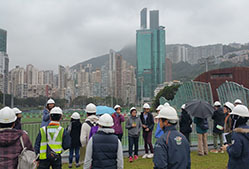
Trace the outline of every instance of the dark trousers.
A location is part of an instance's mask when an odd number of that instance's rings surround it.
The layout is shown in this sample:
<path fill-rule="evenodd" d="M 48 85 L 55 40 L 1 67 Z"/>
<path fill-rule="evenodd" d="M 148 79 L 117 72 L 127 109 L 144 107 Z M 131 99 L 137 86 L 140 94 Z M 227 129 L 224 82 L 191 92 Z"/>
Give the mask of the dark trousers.
<path fill-rule="evenodd" d="M 72 164 L 73 160 L 73 156 L 75 151 L 75 159 L 77 160 L 75 160 L 78 165 L 79 161 L 80 155 L 79 153 L 80 147 L 71 147 L 69 150 L 69 163 Z"/>
<path fill-rule="evenodd" d="M 182 133 L 186 138 L 189 142 L 190 144 L 190 138 L 189 137 L 190 133 Z"/>
<path fill-rule="evenodd" d="M 123 133 L 119 134 L 115 134 L 122 143 L 122 139 Z"/>
<path fill-rule="evenodd" d="M 52 168 L 53 169 L 61 169 L 62 167 L 61 157 L 59 158 L 55 161 L 51 161 L 47 159 L 45 160 L 41 160 L 39 161 L 39 165 L 37 169 L 50 169 L 50 165 Z"/>
<path fill-rule="evenodd" d="M 134 155 L 138 155 L 138 147 L 139 137 L 133 137 L 129 136 L 128 138 L 129 146 L 129 156 L 133 156 L 133 144 L 135 147 Z"/>
<path fill-rule="evenodd" d="M 143 133 L 144 144 L 145 152 L 147 155 L 149 151 L 148 150 L 148 144 L 150 148 L 150 152 L 153 153 L 154 152 L 152 144 L 152 131 L 146 132 L 145 130 Z"/>

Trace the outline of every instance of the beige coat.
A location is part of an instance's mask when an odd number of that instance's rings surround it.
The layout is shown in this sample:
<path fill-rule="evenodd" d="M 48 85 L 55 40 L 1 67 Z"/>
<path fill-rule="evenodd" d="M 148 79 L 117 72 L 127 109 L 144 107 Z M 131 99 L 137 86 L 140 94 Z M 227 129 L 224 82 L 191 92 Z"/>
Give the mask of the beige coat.
<path fill-rule="evenodd" d="M 80 139 L 82 147 L 86 147 L 87 144 L 89 140 L 89 136 L 91 129 L 91 128 L 87 123 L 83 123 L 82 125 Z M 90 121 L 92 123 L 96 123 L 98 121 L 98 117 L 95 115 L 91 115 L 90 117 L 89 115 L 85 121 Z"/>

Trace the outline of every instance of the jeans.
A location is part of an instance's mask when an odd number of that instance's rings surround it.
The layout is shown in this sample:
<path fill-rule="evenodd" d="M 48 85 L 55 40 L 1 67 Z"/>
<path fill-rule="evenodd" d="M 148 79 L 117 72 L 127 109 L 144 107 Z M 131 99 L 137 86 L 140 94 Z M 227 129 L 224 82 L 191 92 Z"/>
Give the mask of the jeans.
<path fill-rule="evenodd" d="M 217 151 L 218 147 L 218 136 L 220 140 L 220 147 L 224 146 L 223 145 L 223 137 L 222 133 L 213 133 L 214 145 L 214 149 L 216 149 Z"/>
<path fill-rule="evenodd" d="M 72 164 L 73 160 L 74 150 L 75 152 L 75 154 L 76 162 L 78 165 L 80 156 L 79 153 L 80 147 L 71 147 L 69 150 L 69 164 Z"/>
<path fill-rule="evenodd" d="M 208 150 L 207 137 L 207 133 L 203 133 L 205 134 L 198 134 L 198 154 L 201 155 L 205 155 L 203 154 L 207 155 L 208 154 Z"/>
<path fill-rule="evenodd" d="M 122 139 L 123 133 L 119 134 L 115 134 L 122 143 Z"/>
<path fill-rule="evenodd" d="M 152 142 L 152 131 L 146 132 L 145 130 L 143 133 L 144 144 L 145 152 L 147 155 L 149 151 L 148 150 L 148 144 L 150 148 L 150 152 L 153 153 L 154 152 L 152 144 L 151 140 Z"/>
<path fill-rule="evenodd" d="M 132 157 L 133 155 L 133 144 L 135 147 L 134 155 L 138 155 L 138 147 L 139 137 L 133 137 L 129 136 L 128 138 L 129 144 L 129 156 Z"/>
<path fill-rule="evenodd" d="M 55 161 L 51 161 L 47 159 L 45 160 L 41 160 L 39 161 L 39 165 L 37 169 L 50 169 L 50 165 L 52 168 L 53 169 L 61 169 L 62 167 L 61 157 Z"/>

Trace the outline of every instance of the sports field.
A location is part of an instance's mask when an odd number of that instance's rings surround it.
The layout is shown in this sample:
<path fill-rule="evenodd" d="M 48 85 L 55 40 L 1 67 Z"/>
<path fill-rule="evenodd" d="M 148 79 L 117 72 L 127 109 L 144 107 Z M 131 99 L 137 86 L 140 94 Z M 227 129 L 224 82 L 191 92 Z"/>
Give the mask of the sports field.
<path fill-rule="evenodd" d="M 228 157 L 227 153 L 221 154 L 220 153 L 218 154 L 209 153 L 209 155 L 205 156 L 199 156 L 198 157 L 197 152 L 192 152 L 191 155 L 191 169 L 226 169 L 227 161 L 228 161 Z M 132 163 L 129 163 L 127 158 L 124 159 L 124 169 L 153 169 L 153 164 L 152 159 L 142 159 L 141 156 L 138 160 Z M 69 165 L 65 164 L 63 165 L 63 169 L 67 169 Z M 80 168 L 82 168 L 81 166 Z"/>

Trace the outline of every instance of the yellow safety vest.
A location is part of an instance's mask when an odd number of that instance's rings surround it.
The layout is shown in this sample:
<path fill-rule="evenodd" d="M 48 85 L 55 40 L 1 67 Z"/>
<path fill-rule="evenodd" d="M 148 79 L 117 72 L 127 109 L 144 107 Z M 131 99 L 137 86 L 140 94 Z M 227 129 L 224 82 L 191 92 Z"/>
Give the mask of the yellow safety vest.
<path fill-rule="evenodd" d="M 46 140 L 46 130 L 45 126 L 41 128 L 40 129 L 41 136 L 40 149 L 40 159 L 43 160 L 47 159 L 46 151 L 47 149 L 47 144 L 49 145 L 52 150 L 58 154 L 61 154 L 62 150 L 62 142 L 64 130 L 64 128 L 60 126 L 47 126 L 47 129 L 48 135 Z"/>

